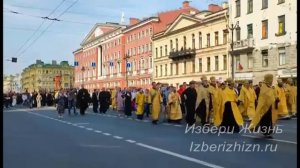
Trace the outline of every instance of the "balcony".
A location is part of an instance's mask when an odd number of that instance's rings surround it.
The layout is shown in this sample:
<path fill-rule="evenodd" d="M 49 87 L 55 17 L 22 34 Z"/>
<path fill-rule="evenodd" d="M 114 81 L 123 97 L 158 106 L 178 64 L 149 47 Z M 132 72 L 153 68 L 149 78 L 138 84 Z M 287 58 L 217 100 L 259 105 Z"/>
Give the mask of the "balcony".
<path fill-rule="evenodd" d="M 178 51 L 174 51 L 170 52 L 169 57 L 171 59 L 175 61 L 175 60 L 186 59 L 192 58 L 195 57 L 196 53 L 196 50 L 194 49 L 185 49 Z"/>
<path fill-rule="evenodd" d="M 233 47 L 234 53 L 239 52 L 237 53 L 244 52 L 252 52 L 252 51 L 255 47 L 254 39 L 252 38 L 248 38 L 250 39 L 245 39 L 238 41 L 233 42 Z"/>

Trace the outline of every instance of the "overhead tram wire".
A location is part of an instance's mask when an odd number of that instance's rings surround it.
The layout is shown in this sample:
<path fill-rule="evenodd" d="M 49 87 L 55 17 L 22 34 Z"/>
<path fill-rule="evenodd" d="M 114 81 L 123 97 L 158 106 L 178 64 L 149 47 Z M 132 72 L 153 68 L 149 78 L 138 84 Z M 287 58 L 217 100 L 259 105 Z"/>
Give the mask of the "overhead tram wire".
<path fill-rule="evenodd" d="M 17 54 L 20 53 L 22 49 L 35 35 L 40 29 L 42 27 L 46 21 L 47 20 L 43 20 L 43 21 L 33 33 L 22 45 L 16 52 L 14 55 L 19 55 L 21 54 Z M 48 17 L 52 15 L 66 0 L 63 0 L 59 3 L 61 4 L 58 4 L 54 10 L 52 10 L 48 16 Z"/>
<path fill-rule="evenodd" d="M 21 52 L 18 57 L 19 57 L 23 54 L 37 41 L 49 28 L 55 21 L 56 20 L 52 20 L 52 22 L 48 25 L 38 37 L 34 39 L 34 42 L 33 40 L 31 44 L 30 42 L 30 45 Z M 65 10 L 57 17 L 56 18 L 56 19 L 60 17 L 67 12 L 70 8 L 76 4 L 79 0 L 74 1 L 66 10 Z"/>

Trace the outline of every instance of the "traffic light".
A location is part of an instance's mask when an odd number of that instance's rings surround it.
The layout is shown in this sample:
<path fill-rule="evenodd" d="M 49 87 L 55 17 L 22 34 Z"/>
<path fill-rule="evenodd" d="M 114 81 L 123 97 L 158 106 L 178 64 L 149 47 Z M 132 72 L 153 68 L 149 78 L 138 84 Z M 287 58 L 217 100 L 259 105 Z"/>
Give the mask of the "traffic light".
<path fill-rule="evenodd" d="M 12 62 L 16 62 L 15 63 L 17 62 L 17 58 L 13 57 L 12 58 Z"/>

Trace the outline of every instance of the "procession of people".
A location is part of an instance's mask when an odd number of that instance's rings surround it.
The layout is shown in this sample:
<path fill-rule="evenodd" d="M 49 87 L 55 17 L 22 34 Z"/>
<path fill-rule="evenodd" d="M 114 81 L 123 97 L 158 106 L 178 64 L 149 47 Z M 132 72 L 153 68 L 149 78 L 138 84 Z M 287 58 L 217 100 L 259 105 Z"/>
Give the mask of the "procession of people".
<path fill-rule="evenodd" d="M 73 88 L 69 89 L 61 89 L 55 93 L 38 92 L 19 94 L 4 94 L 4 104 L 6 108 L 19 104 L 27 105 L 31 108 L 55 105 L 60 118 L 62 119 L 65 109 L 68 109 L 68 114 L 71 115 L 71 110 L 77 116 L 76 110 L 78 107 L 80 115 L 84 115 L 91 104 L 94 113 L 105 113 L 109 110 L 117 111 L 118 115 L 123 115 L 130 118 L 134 113 L 137 119 L 142 120 L 145 118 L 151 119 L 154 125 L 165 121 L 178 124 L 185 123 L 191 126 L 194 124 L 216 126 L 225 131 L 239 132 L 240 128 L 246 122 L 250 123 L 250 130 L 260 130 L 265 137 L 270 138 L 274 127 L 278 119 L 289 119 L 297 116 L 297 106 L 296 102 L 297 96 L 297 88 L 292 79 L 288 79 L 285 83 L 279 78 L 276 84 L 273 83 L 274 77 L 272 74 L 266 74 L 263 81 L 260 81 L 258 85 L 253 86 L 252 81 L 248 80 L 240 81 L 236 82 L 229 78 L 224 81 L 219 81 L 213 76 L 208 80 L 207 76 L 203 76 L 197 81 L 190 81 L 188 85 L 185 81 L 179 88 L 160 83 L 152 82 L 152 88 L 124 88 L 116 87 L 112 89 L 103 88 L 100 90 L 96 89 L 90 94 L 83 84 L 80 89 Z"/>

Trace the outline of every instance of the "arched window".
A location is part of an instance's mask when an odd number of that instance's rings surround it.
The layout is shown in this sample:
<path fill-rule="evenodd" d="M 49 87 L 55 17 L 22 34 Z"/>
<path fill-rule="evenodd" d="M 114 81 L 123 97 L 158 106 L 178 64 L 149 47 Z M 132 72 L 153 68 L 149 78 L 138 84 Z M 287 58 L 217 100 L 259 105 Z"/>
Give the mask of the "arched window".
<path fill-rule="evenodd" d="M 195 34 L 192 34 L 192 49 L 195 49 Z"/>
<path fill-rule="evenodd" d="M 187 45 L 186 40 L 186 36 L 183 37 L 184 43 L 184 44 L 183 48 L 186 49 L 186 43 Z"/>

